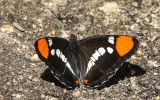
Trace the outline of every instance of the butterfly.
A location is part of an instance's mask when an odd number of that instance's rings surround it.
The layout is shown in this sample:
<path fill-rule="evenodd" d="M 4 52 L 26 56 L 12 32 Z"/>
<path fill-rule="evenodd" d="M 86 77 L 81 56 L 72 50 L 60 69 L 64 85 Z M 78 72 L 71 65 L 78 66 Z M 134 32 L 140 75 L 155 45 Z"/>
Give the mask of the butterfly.
<path fill-rule="evenodd" d="M 47 37 L 39 39 L 35 42 L 35 49 L 39 57 L 49 68 L 53 77 L 57 79 L 57 80 L 68 88 L 73 88 L 81 86 L 84 86 L 90 88 L 96 88 L 101 86 L 108 80 L 113 76 L 114 76 L 116 72 L 124 62 L 128 58 L 135 53 L 138 48 L 139 42 L 137 39 L 129 36 L 119 35 L 106 35 L 94 36 L 82 39 L 83 40 L 77 40 L 77 37 L 73 34 L 71 34 L 68 40 L 58 37 Z"/>

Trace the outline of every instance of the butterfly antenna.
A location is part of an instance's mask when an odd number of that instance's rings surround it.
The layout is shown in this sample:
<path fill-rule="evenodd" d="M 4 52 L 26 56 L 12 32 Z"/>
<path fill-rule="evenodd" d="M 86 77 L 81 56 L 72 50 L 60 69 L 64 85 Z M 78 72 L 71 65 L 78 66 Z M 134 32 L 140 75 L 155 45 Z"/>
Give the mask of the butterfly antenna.
<path fill-rule="evenodd" d="M 51 11 L 58 20 L 59 22 L 62 26 L 64 30 L 66 30 L 64 24 L 63 23 L 54 11 L 50 9 Z"/>
<path fill-rule="evenodd" d="M 81 24 L 84 20 L 86 17 L 89 10 L 89 8 L 88 8 L 85 14 L 81 20 L 79 24 L 74 31 L 73 34 L 75 34 L 78 29 L 79 28 Z"/>

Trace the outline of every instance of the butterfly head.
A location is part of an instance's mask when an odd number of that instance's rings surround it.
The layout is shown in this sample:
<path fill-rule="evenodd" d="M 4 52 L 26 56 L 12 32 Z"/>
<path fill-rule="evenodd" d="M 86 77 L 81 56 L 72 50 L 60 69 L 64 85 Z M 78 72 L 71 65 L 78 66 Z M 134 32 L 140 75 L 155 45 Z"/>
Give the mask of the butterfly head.
<path fill-rule="evenodd" d="M 72 35 L 69 35 L 68 39 L 69 37 L 69 40 L 76 40 L 77 38 L 74 34 L 70 34 Z"/>

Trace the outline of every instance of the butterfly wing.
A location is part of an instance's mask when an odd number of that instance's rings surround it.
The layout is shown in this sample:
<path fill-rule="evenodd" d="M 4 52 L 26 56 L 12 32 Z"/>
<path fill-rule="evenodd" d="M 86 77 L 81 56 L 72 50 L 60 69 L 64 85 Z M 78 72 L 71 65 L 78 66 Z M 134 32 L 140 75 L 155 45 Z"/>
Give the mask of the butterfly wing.
<path fill-rule="evenodd" d="M 134 38 L 127 36 L 109 35 L 101 35 L 103 36 L 88 37 L 90 38 L 83 39 L 79 41 L 80 48 L 80 52 L 83 60 L 83 64 L 84 68 L 83 67 L 84 77 L 84 83 L 86 87 L 98 87 L 100 86 L 112 76 L 113 76 L 123 62 L 128 58 L 137 50 L 139 42 Z"/>
<path fill-rule="evenodd" d="M 36 41 L 35 45 L 35 49 L 40 59 L 46 63 L 46 65 L 48 65 L 51 72 L 53 76 L 59 80 L 60 82 L 60 83 L 64 84 L 67 88 L 72 88 L 77 86 L 76 81 L 77 80 L 78 80 L 76 76 L 75 69 L 73 66 L 72 56 L 70 50 L 69 42 L 66 40 L 62 38 L 56 37 L 45 37 L 47 38 L 42 38 Z"/>

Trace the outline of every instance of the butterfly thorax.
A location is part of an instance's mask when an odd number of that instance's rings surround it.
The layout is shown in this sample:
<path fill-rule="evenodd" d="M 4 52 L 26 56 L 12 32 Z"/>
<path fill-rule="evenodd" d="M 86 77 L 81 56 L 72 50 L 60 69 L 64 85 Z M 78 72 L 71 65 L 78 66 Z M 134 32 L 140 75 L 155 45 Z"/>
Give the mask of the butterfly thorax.
<path fill-rule="evenodd" d="M 71 54 L 73 61 L 74 66 L 76 70 L 76 75 L 77 75 L 80 86 L 83 85 L 83 81 L 82 68 L 83 70 L 82 62 L 79 49 L 78 42 L 76 36 L 73 34 L 72 33 L 69 40 L 70 44 Z"/>

